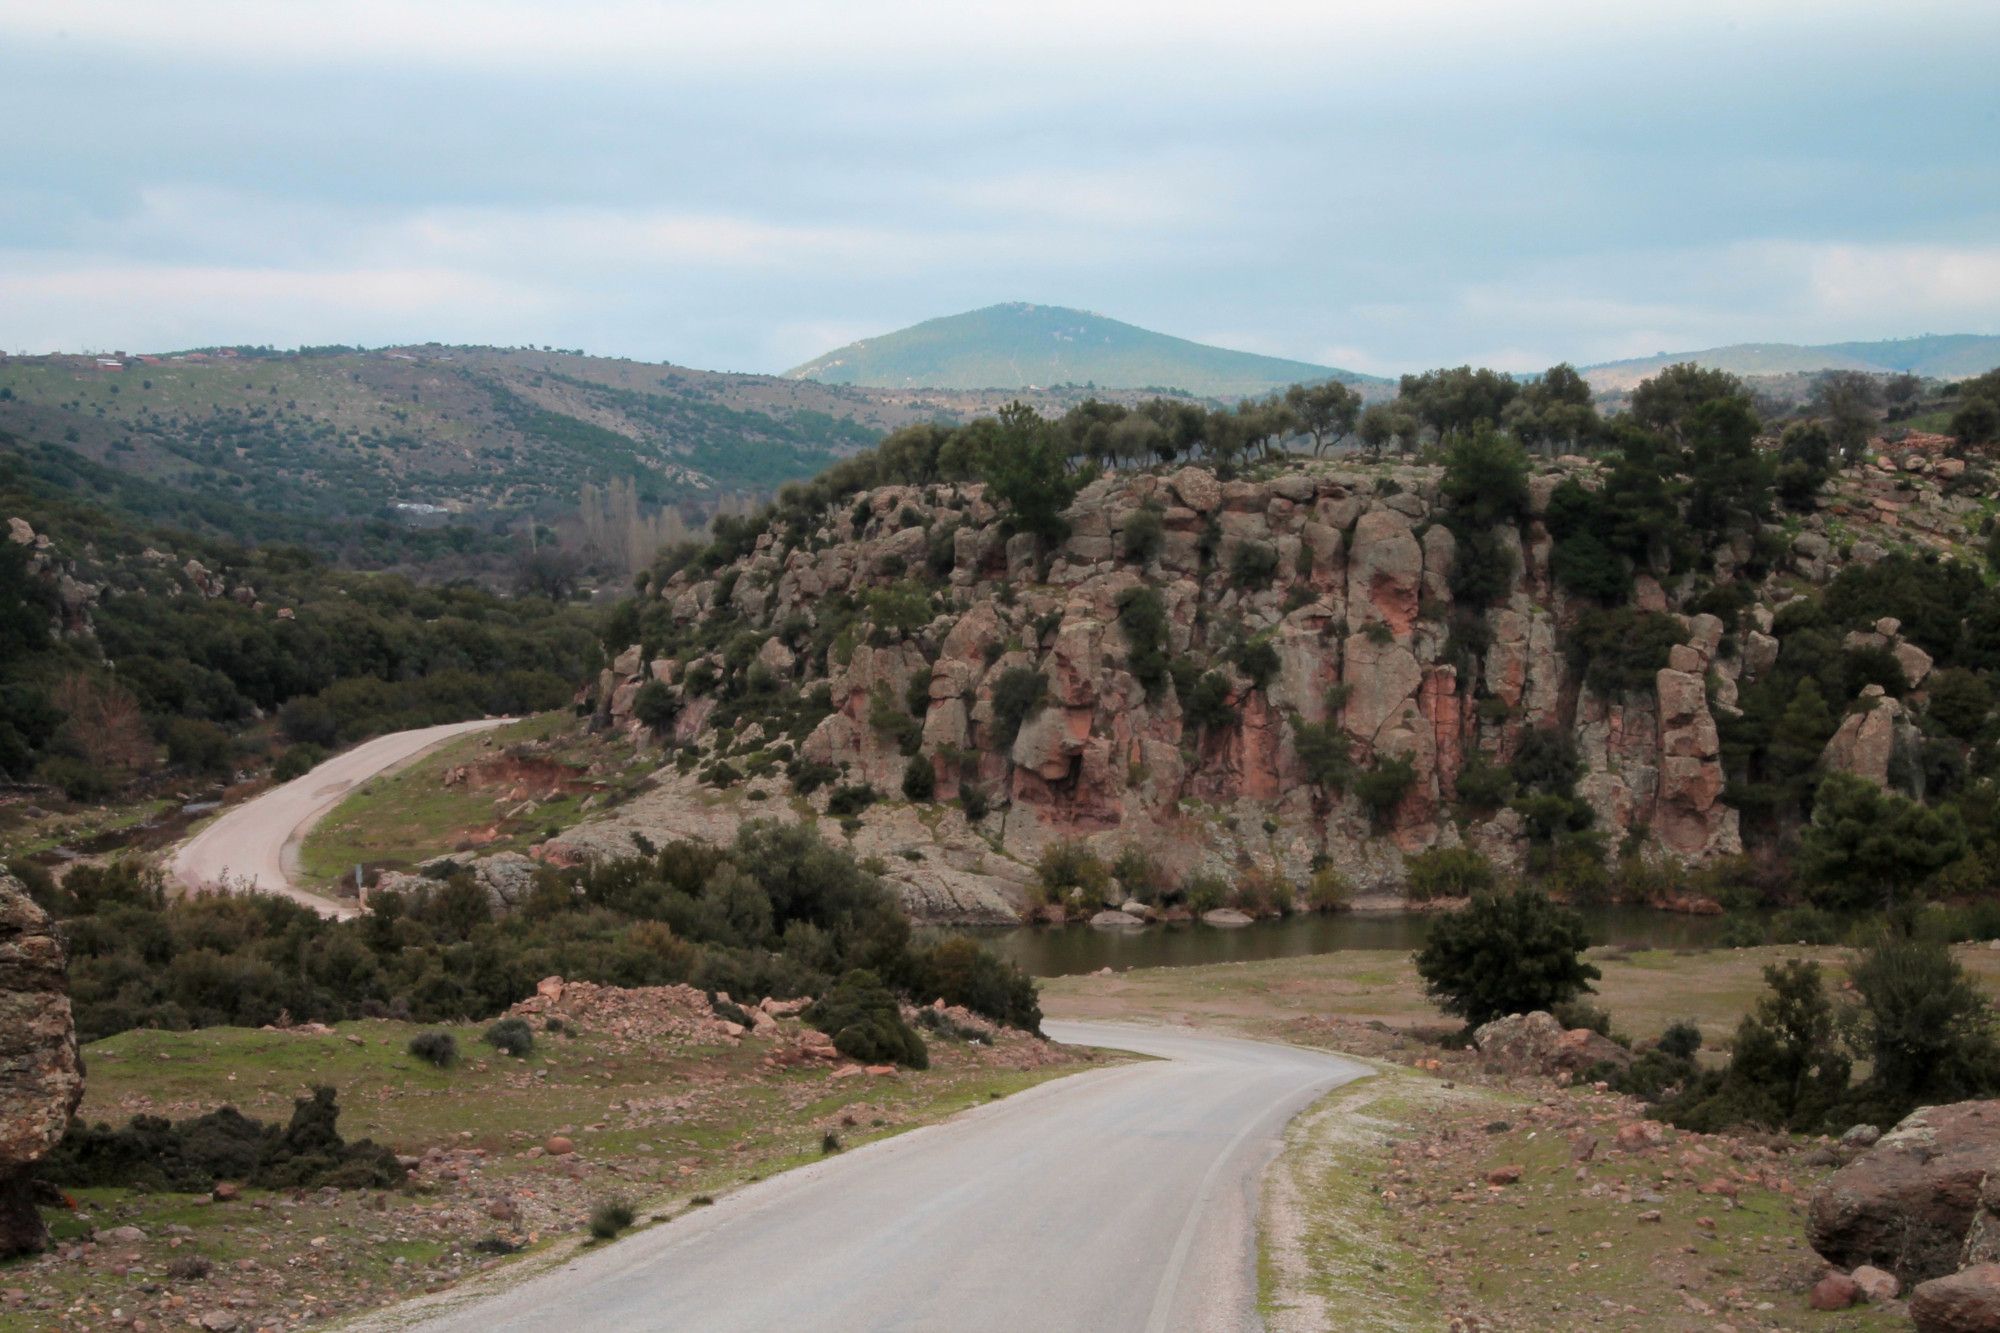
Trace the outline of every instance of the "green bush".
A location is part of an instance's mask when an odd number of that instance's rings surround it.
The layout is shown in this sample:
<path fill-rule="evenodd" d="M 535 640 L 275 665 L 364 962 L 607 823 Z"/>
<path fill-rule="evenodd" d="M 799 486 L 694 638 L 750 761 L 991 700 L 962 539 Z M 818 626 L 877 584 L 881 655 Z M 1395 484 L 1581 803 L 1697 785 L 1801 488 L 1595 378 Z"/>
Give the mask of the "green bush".
<path fill-rule="evenodd" d="M 1138 563 L 1149 563 L 1157 556 L 1163 545 L 1165 528 L 1162 513 L 1156 508 L 1146 505 L 1128 516 L 1122 535 L 1122 546 L 1125 559 Z"/>
<path fill-rule="evenodd" d="M 1065 840 L 1052 843 L 1044 848 L 1037 862 L 1037 885 L 1046 901 L 1061 903 L 1074 903 L 1083 910 L 1093 912 L 1106 906 L 1111 880 L 1111 871 L 1097 854 L 1081 842 Z"/>
<path fill-rule="evenodd" d="M 1404 857 L 1408 896 L 1419 901 L 1429 901 L 1440 898 L 1467 898 L 1494 888 L 1498 877 L 1491 863 L 1481 852 L 1465 847 L 1437 847 Z"/>
<path fill-rule="evenodd" d="M 1424 947 L 1416 957 L 1416 968 L 1430 995 L 1445 1012 L 1459 1015 L 1472 1028 L 1504 1015 L 1546 1010 L 1589 991 L 1601 973 L 1581 958 L 1590 941 L 1581 918 L 1535 890 L 1517 889 L 1513 893 L 1477 893 L 1464 909 L 1441 916 L 1431 924 Z"/>
<path fill-rule="evenodd" d="M 1238 718 L 1237 710 L 1228 702 L 1232 689 L 1228 677 L 1217 671 L 1209 671 L 1199 677 L 1183 706 L 1183 720 L 1198 731 L 1209 731 L 1235 724 Z"/>
<path fill-rule="evenodd" d="M 1242 540 L 1235 546 L 1231 559 L 1230 580 L 1235 587 L 1245 590 L 1260 590 L 1270 586 L 1278 570 L 1279 558 L 1277 550 L 1269 544 L 1253 540 Z"/>
<path fill-rule="evenodd" d="M 936 783 L 935 769 L 930 758 L 922 755 L 910 756 L 906 762 L 901 782 L 901 790 L 907 800 L 920 803 L 930 802 L 934 798 Z"/>
<path fill-rule="evenodd" d="M 308 1097 L 296 1099 L 290 1122 L 284 1128 L 250 1119 L 229 1106 L 177 1123 L 156 1115 L 136 1115 L 123 1130 L 76 1120 L 55 1150 L 33 1168 L 41 1179 L 64 1188 L 118 1188 L 205 1194 L 223 1180 L 264 1188 L 390 1188 L 402 1184 L 407 1174 L 392 1151 L 368 1141 L 345 1142 L 336 1131 L 339 1113 L 333 1088 L 315 1087 Z"/>
<path fill-rule="evenodd" d="M 1017 737 L 1021 726 L 1042 707 L 1048 682 L 1040 672 L 1028 667 L 1012 667 L 1002 673 L 994 685 L 992 693 L 993 729 L 994 740 L 1000 747 L 1009 747 Z"/>
<path fill-rule="evenodd" d="M 636 692 L 632 701 L 632 713 L 637 720 L 657 734 L 672 726 L 679 712 L 679 702 L 672 689 L 660 680 L 647 680 Z"/>
<path fill-rule="evenodd" d="M 1168 623 L 1163 601 L 1155 588 L 1140 584 L 1119 594 L 1116 602 L 1119 623 L 1128 643 L 1128 667 L 1150 697 L 1160 694 L 1171 678 L 1168 650 Z"/>
<path fill-rule="evenodd" d="M 413 1037 L 408 1044 L 408 1051 L 414 1057 L 440 1069 L 449 1069 L 458 1063 L 459 1055 L 457 1044 L 452 1034 L 440 1031 L 428 1031 Z"/>
<path fill-rule="evenodd" d="M 1458 799 L 1471 810 L 1482 812 L 1493 811 L 1506 804 L 1514 794 L 1515 782 L 1509 770 L 1493 763 L 1484 752 L 1476 752 L 1467 759 L 1457 778 L 1456 789 Z"/>
<path fill-rule="evenodd" d="M 279 781 L 289 781 L 307 774 L 327 757 L 327 750 L 317 745 L 307 743 L 290 745 L 279 758 L 274 766 L 274 777 Z"/>
<path fill-rule="evenodd" d="M 234 743 L 228 732 L 214 723 L 199 719 L 173 717 L 165 726 L 164 735 L 169 763 L 178 768 L 209 776 L 228 776 L 233 769 Z"/>
<path fill-rule="evenodd" d="M 1373 819 L 1379 823 L 1387 819 L 1415 786 L 1416 774 L 1412 760 L 1406 756 L 1378 756 L 1374 767 L 1361 773 L 1352 780 L 1352 790 Z"/>
<path fill-rule="evenodd" d="M 482 1040 L 502 1054 L 517 1058 L 524 1057 L 532 1052 L 534 1045 L 534 1036 L 531 1028 L 525 1020 L 518 1018 L 504 1018 L 490 1026 L 484 1034 Z"/>
<path fill-rule="evenodd" d="M 928 1068 L 928 1054 L 920 1036 L 903 1020 L 897 999 L 876 974 L 861 968 L 845 973 L 837 984 L 804 1012 L 805 1020 L 831 1037 L 837 1050 L 850 1058 L 866 1063 L 893 1063 L 916 1069 Z"/>
<path fill-rule="evenodd" d="M 627 1203 L 615 1200 L 602 1202 L 594 1207 L 589 1218 L 588 1229 L 593 1238 L 600 1241 L 607 1241 L 615 1238 L 634 1224 L 636 1217 L 634 1209 Z"/>
<path fill-rule="evenodd" d="M 1690 1082 L 1681 1095 L 1663 1107 L 1662 1115 L 1683 1128 L 1709 1133 L 1744 1124 L 1809 1132 L 1825 1129 L 1847 1089 L 1851 1062 L 1839 1047 L 1837 1018 L 1823 987 L 1817 963 L 1794 959 L 1763 969 L 1770 991 L 1737 1026 L 1728 1067 L 1721 1071 L 1711 1071 Z"/>
<path fill-rule="evenodd" d="M 827 815 L 837 818 L 856 816 L 873 804 L 880 796 L 871 784 L 845 784 L 834 789 L 827 800 Z"/>
<path fill-rule="evenodd" d="M 1859 1094 L 1883 1124 L 1897 1120 L 1917 1106 L 1988 1097 L 2000 1090 L 2000 1045 L 1996 1045 L 1991 1004 L 1942 943 L 1888 934 L 1862 953 L 1849 974 L 1861 1001 L 1853 1036 L 1857 1051 L 1869 1061 L 1870 1073 Z"/>

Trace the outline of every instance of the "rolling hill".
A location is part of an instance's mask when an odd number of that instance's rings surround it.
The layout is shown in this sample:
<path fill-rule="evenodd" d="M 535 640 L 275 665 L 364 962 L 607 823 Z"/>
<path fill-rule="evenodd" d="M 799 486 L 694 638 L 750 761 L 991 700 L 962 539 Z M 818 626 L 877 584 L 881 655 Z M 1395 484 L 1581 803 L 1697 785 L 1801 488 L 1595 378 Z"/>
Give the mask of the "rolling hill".
<path fill-rule="evenodd" d="M 2000 366 L 2000 336 L 1952 334 L 1926 335 L 1902 339 L 1807 345 L 1783 343 L 1747 343 L 1609 362 L 1583 368 L 1584 375 L 1600 393 L 1628 390 L 1671 364 L 1690 361 L 1743 376 L 1795 375 L 1842 369 L 1878 373 L 1908 373 L 1945 380 L 1968 378 Z"/>
<path fill-rule="evenodd" d="M 1171 389 L 1203 397 L 1245 397 L 1271 392 L 1296 383 L 1335 379 L 1351 383 L 1381 382 L 1349 371 L 1217 347 L 1147 330 L 1099 315 L 1062 307 L 1012 303 L 936 319 L 839 348 L 786 372 L 786 379 L 882 388 L 1021 389 L 1075 384 L 1122 390 Z"/>

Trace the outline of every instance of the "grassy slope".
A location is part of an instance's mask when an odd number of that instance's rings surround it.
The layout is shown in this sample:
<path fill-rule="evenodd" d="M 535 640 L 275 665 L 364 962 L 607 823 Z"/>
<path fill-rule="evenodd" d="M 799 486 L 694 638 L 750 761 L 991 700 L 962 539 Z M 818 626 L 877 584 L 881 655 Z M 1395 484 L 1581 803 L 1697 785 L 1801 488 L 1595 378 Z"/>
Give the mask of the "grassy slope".
<path fill-rule="evenodd" d="M 895 387 L 925 385 L 968 389 L 1072 383 L 1119 388 L 1165 387 L 1205 396 L 1238 396 L 1264 393 L 1296 383 L 1330 378 L 1357 379 L 1351 372 L 1206 345 L 1146 330 L 1087 312 L 1051 306 L 1006 304 L 933 320 L 837 349 L 790 371 L 787 375 L 832 383 Z"/>
<path fill-rule="evenodd" d="M 510 747 L 564 738 L 575 743 L 575 762 L 585 764 L 598 752 L 569 733 L 574 719 L 558 712 L 535 717 L 496 731 L 459 738 L 401 768 L 358 786 L 315 827 L 300 846 L 300 869 L 306 882 L 324 885 L 351 873 L 355 863 L 403 867 L 456 850 L 461 842 L 476 836 L 481 854 L 521 850 L 544 839 L 552 828 L 567 828 L 583 818 L 582 803 L 592 793 L 573 789 L 547 801 L 543 789 L 515 799 L 485 784 L 444 785 L 444 775 L 453 768 L 493 758 Z M 606 798 L 619 796 L 651 770 L 649 764 L 626 749 L 618 754 L 625 766 L 591 780 Z M 534 811 L 508 817 L 527 799 L 537 805 Z M 560 757 L 571 750 L 560 743 L 552 753 Z"/>

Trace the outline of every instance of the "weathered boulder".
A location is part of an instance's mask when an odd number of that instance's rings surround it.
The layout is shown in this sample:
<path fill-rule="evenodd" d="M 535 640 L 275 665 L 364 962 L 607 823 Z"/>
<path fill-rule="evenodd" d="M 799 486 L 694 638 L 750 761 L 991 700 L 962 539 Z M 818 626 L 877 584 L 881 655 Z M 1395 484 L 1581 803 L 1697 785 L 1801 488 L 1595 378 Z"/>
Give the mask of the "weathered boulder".
<path fill-rule="evenodd" d="M 1887 696 L 1881 685 L 1871 684 L 1862 689 L 1856 711 L 1848 713 L 1824 749 L 1821 760 L 1828 770 L 1856 774 L 1882 788 L 1888 787 L 1891 762 L 1899 746 L 1912 743 L 1914 730 L 1901 701 Z"/>
<path fill-rule="evenodd" d="M 1565 1030 L 1550 1013 L 1536 1011 L 1495 1019 L 1476 1030 L 1473 1040 L 1489 1069 L 1499 1073 L 1550 1076 L 1562 1073 L 1576 1074 L 1604 1062 L 1623 1066 L 1631 1061 L 1630 1051 L 1589 1029 Z"/>
<path fill-rule="evenodd" d="M 83 1072 L 66 985 L 66 954 L 47 916 L 16 879 L 0 871 L 0 1258 L 41 1249 L 48 1235 L 32 1200 L 29 1172 L 33 1164 L 55 1146 L 66 1131 L 83 1095 Z"/>
<path fill-rule="evenodd" d="M 1909 1313 L 1919 1333 L 1991 1333 L 2000 1327 L 2000 1264 L 1985 1263 L 1921 1283 L 1912 1291 Z"/>
<path fill-rule="evenodd" d="M 1808 1237 L 1816 1252 L 1844 1269 L 1867 1263 L 1887 1270 L 1909 1285 L 1957 1270 L 1982 1207 L 1982 1189 L 1989 1171 L 2000 1165 L 2000 1099 L 1922 1108 L 1911 1114 L 1861 1156 L 1840 1169 L 1816 1190 L 1809 1208 Z"/>

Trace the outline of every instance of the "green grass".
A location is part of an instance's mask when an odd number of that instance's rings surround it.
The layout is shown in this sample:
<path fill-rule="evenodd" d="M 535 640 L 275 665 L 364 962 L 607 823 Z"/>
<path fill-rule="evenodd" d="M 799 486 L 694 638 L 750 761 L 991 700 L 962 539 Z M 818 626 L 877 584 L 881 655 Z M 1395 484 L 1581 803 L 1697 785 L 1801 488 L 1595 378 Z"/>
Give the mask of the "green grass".
<path fill-rule="evenodd" d="M 308 882 L 327 885 L 351 873 L 356 864 L 408 866 L 455 850 L 469 833 L 497 830 L 500 836 L 479 842 L 480 853 L 516 851 L 543 840 L 552 828 L 567 828 L 582 819 L 581 805 L 588 793 L 572 793 L 538 805 L 534 812 L 509 821 L 501 818 L 515 802 L 496 803 L 494 790 L 466 785 L 447 787 L 442 779 L 451 768 L 497 755 L 505 746 L 550 739 L 572 723 L 565 714 L 550 712 L 504 728 L 463 736 L 394 772 L 374 778 L 355 789 L 310 832 L 299 849 L 300 869 Z"/>

